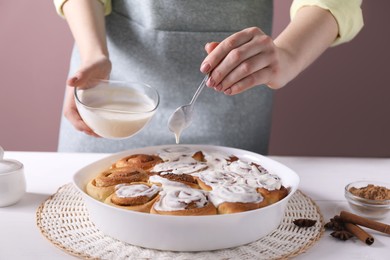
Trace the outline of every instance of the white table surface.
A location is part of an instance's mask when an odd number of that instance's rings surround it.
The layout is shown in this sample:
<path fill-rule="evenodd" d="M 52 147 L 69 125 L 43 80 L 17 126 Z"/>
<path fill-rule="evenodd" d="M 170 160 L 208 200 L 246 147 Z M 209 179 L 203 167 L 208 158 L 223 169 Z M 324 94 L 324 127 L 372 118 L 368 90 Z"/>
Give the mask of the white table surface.
<path fill-rule="evenodd" d="M 56 192 L 59 187 L 72 181 L 72 175 L 83 166 L 107 156 L 109 154 L 74 153 L 17 152 L 5 152 L 5 159 L 16 159 L 24 164 L 27 184 L 27 192 L 20 202 L 12 206 L 0 208 L 0 259 L 41 259 L 75 259 L 53 245 L 43 237 L 36 225 L 35 214 L 39 205 L 51 195 Z M 357 180 L 374 180 L 383 181 L 390 180 L 390 159 L 374 158 L 332 158 L 310 157 L 282 157 L 270 156 L 270 158 L 280 162 L 297 172 L 301 179 L 299 189 L 313 199 L 319 206 L 326 222 L 342 210 L 350 210 L 344 198 L 344 188 L 347 183 Z M 368 230 L 375 238 L 374 245 L 368 246 L 356 239 L 345 241 L 337 240 L 330 236 L 330 231 L 326 231 L 320 240 L 306 252 L 300 255 L 294 259 L 340 259 L 344 260 L 351 259 L 367 260 L 390 259 L 390 236 Z M 390 224 L 390 216 L 381 221 Z"/>

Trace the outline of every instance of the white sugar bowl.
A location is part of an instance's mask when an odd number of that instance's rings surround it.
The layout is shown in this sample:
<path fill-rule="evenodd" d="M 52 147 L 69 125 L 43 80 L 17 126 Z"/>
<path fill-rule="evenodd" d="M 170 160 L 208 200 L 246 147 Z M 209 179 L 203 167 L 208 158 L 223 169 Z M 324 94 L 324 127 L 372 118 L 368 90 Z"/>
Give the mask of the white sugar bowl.
<path fill-rule="evenodd" d="M 24 173 L 24 168 L 23 164 L 15 160 L 4 160 L 3 157 L 4 152 L 0 145 L 0 207 L 4 207 L 12 205 L 18 202 L 22 198 L 26 191 L 26 183 Z"/>

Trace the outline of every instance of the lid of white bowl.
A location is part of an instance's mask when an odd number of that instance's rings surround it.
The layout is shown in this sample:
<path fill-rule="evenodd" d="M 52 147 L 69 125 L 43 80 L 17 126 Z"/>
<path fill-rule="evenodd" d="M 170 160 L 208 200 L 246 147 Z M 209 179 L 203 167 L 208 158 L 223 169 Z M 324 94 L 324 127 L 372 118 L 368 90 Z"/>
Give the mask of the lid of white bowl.
<path fill-rule="evenodd" d="M 2 147 L 0 145 L 0 174 L 2 174 L 9 173 L 20 169 L 24 166 L 21 163 L 15 160 L 5 160 L 3 159 L 4 151 Z"/>

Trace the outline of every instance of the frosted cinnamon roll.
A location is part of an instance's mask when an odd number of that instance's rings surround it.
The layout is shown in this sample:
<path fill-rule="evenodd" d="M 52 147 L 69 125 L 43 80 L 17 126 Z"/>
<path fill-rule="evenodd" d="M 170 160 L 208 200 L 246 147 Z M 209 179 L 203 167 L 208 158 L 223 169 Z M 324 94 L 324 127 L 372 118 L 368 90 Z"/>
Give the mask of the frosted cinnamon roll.
<path fill-rule="evenodd" d="M 117 161 L 113 166 L 113 168 L 128 167 L 142 169 L 146 171 L 150 170 L 153 167 L 157 164 L 162 162 L 162 160 L 159 156 L 155 155 L 139 154 L 135 154 L 123 158 Z"/>
<path fill-rule="evenodd" d="M 272 204 L 279 201 L 288 195 L 288 189 L 282 185 L 280 178 L 278 176 L 271 174 L 266 174 L 258 176 L 260 175 L 251 176 L 246 179 L 246 183 L 252 187 L 255 187 L 260 194 L 264 197 L 268 204 Z"/>
<path fill-rule="evenodd" d="M 251 172 L 245 175 L 244 174 L 243 183 L 256 189 L 264 198 L 268 204 L 272 204 L 279 201 L 288 195 L 288 191 L 282 184 L 280 179 L 277 175 L 271 174 L 267 174 L 255 172 Z"/>
<path fill-rule="evenodd" d="M 228 165 L 225 169 L 231 172 L 233 172 L 245 178 L 249 175 L 263 175 L 268 173 L 268 172 L 265 168 L 258 164 L 254 163 L 249 163 L 245 161 L 240 160 L 236 160 Z"/>
<path fill-rule="evenodd" d="M 280 179 L 278 176 L 270 174 L 260 174 L 254 173 L 252 174 L 248 174 L 243 177 L 243 183 L 251 187 L 258 188 L 264 188 L 270 190 L 277 190 L 281 188 L 282 184 Z"/>
<path fill-rule="evenodd" d="M 205 169 L 208 167 L 207 163 L 202 161 L 197 161 L 202 159 L 203 155 L 195 153 L 197 155 L 195 156 L 194 153 L 189 153 L 169 152 L 163 152 L 158 155 L 163 159 L 164 162 L 156 165 L 150 171 L 157 173 L 165 172 L 169 172 L 175 174 L 191 174 Z M 195 157 L 196 159 L 194 159 L 194 155 Z"/>
<path fill-rule="evenodd" d="M 94 179 L 89 182 L 86 187 L 86 190 L 89 195 L 101 201 L 103 201 L 111 194 L 115 191 L 115 185 L 124 183 L 141 182 L 147 182 L 149 177 L 149 176 L 144 170 L 140 169 L 134 170 L 133 168 L 125 167 L 120 168 L 113 168 L 105 171 L 101 173 Z"/>
<path fill-rule="evenodd" d="M 149 184 L 154 184 L 163 187 L 185 187 L 189 188 L 190 187 L 180 182 L 172 181 L 166 178 L 161 177 L 161 176 L 157 174 L 149 177 Z"/>
<path fill-rule="evenodd" d="M 218 214 L 225 214 L 241 212 L 257 209 L 263 207 L 267 205 L 267 201 L 253 188 L 248 186 L 242 185 L 235 185 L 231 186 L 215 186 L 211 192 L 210 190 L 210 199 L 212 203 L 216 206 L 218 210 Z"/>
<path fill-rule="evenodd" d="M 165 186 L 182 186 L 174 183 L 179 183 L 195 189 L 199 189 L 200 188 L 195 178 L 192 176 L 188 174 L 175 174 L 168 172 L 163 172 L 158 174 L 150 176 L 149 181 L 150 183 Z"/>
<path fill-rule="evenodd" d="M 210 170 L 219 169 L 225 169 L 227 165 L 228 165 L 238 160 L 238 157 L 219 152 L 207 152 L 204 157 L 207 162 L 208 165 Z"/>
<path fill-rule="evenodd" d="M 208 165 L 220 167 L 223 165 L 229 164 L 234 161 L 238 160 L 238 157 L 219 152 L 206 152 L 198 151 L 192 155 L 193 158 L 198 161 L 203 162 L 207 162 Z"/>
<path fill-rule="evenodd" d="M 281 180 L 277 175 L 271 174 L 263 167 L 261 165 L 254 163 L 250 163 L 243 161 L 239 160 L 232 163 L 227 167 L 228 170 L 233 171 L 238 175 L 242 176 L 241 183 L 254 188 L 262 195 L 267 202 L 267 204 L 272 204 L 282 199 L 288 195 L 288 191 L 282 184 Z"/>
<path fill-rule="evenodd" d="M 213 204 L 209 202 L 208 198 L 204 191 L 195 189 L 187 188 L 171 188 L 161 191 L 156 201 L 153 205 L 151 209 L 152 214 L 168 215 L 189 216 L 212 215 L 217 214 L 217 210 Z"/>
<path fill-rule="evenodd" d="M 207 191 L 211 191 L 215 186 L 225 186 L 225 185 L 229 186 L 234 185 L 240 182 L 241 178 L 241 177 L 231 172 L 230 172 L 219 170 L 210 171 L 212 170 L 206 170 L 194 175 L 197 180 L 198 184 L 200 188 Z"/>
<path fill-rule="evenodd" d="M 105 199 L 105 203 L 113 206 L 130 210 L 141 212 L 149 213 L 151 208 L 153 204 L 156 200 L 159 192 L 162 189 L 158 186 L 154 185 L 150 185 L 146 183 L 133 183 L 131 184 L 120 184 L 115 186 L 115 192 Z"/>

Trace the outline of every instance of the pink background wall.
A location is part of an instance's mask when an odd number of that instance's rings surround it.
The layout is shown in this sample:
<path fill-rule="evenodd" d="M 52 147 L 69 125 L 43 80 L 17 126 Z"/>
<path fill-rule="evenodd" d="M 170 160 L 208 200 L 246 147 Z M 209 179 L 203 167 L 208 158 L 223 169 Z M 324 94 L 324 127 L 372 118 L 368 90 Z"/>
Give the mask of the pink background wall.
<path fill-rule="evenodd" d="M 390 71 L 389 58 L 390 34 L 386 28 L 390 23 L 390 17 L 387 10 L 390 10 L 390 2 L 386 0 L 366 1 L 363 4 L 365 27 L 355 40 L 350 43 L 331 49 L 297 78 L 286 87 L 276 92 L 270 148 L 270 154 L 279 155 L 342 156 L 356 156 L 385 157 L 390 156 Z M 65 22 L 56 15 L 52 1 L 14 1 L 0 1 L 0 144 L 7 150 L 44 151 L 56 151 L 64 86 L 67 74 L 70 53 L 73 40 Z M 275 0 L 275 13 L 274 36 L 288 23 L 288 9 L 291 1 Z"/>

